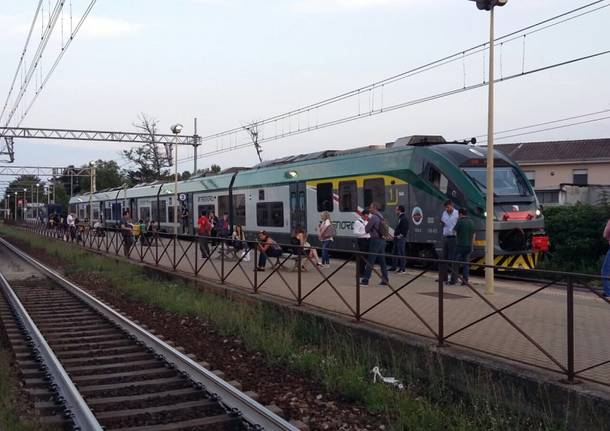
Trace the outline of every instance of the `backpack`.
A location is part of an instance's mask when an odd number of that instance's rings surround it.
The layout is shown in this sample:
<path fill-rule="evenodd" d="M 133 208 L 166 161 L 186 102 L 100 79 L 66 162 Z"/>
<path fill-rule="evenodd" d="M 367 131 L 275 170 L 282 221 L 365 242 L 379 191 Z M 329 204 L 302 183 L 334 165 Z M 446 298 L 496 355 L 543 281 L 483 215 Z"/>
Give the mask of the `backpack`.
<path fill-rule="evenodd" d="M 384 218 L 380 217 L 380 221 L 377 229 L 378 229 L 379 236 L 383 239 L 388 241 L 393 239 L 389 231 L 389 227 L 387 222 Z"/>

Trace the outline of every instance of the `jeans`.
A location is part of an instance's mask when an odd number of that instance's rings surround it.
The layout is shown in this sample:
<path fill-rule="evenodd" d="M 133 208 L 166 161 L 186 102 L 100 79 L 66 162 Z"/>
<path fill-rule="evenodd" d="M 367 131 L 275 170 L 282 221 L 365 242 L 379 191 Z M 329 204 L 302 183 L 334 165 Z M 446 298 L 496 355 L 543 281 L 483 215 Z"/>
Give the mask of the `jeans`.
<path fill-rule="evenodd" d="M 459 262 L 470 262 L 470 257 L 472 252 L 472 248 L 463 246 L 456 246 L 455 260 Z M 464 264 L 463 267 L 463 279 L 466 283 L 469 278 L 469 264 Z M 458 266 L 456 275 L 460 273 L 460 268 L 458 267 L 462 264 L 457 264 Z"/>
<path fill-rule="evenodd" d="M 210 256 L 210 252 L 208 244 L 208 237 L 206 236 L 200 236 L 199 239 L 199 246 L 202 256 L 202 257 L 206 258 Z"/>
<path fill-rule="evenodd" d="M 443 260 L 453 261 L 448 266 L 447 274 L 444 281 L 447 281 L 447 276 L 451 273 L 451 283 L 455 283 L 457 279 L 455 266 L 456 242 L 456 236 L 451 237 L 443 237 Z"/>
<path fill-rule="evenodd" d="M 601 273 L 603 277 L 610 277 L 610 250 L 608 250 L 603 264 Z M 610 295 L 610 280 L 604 278 L 603 283 L 603 290 L 605 295 Z"/>
<path fill-rule="evenodd" d="M 127 257 L 129 257 L 129 253 L 131 248 L 133 244 L 133 237 L 130 235 L 124 235 L 123 238 L 123 243 L 124 255 Z"/>
<path fill-rule="evenodd" d="M 364 272 L 363 277 L 363 281 L 367 282 L 367 284 L 372 272 L 373 266 L 378 262 L 381 268 L 382 277 L 382 281 L 387 283 L 389 278 L 388 279 L 388 274 L 385 257 L 380 255 L 385 254 L 386 241 L 382 239 L 378 238 L 371 238 L 369 244 L 369 253 L 366 266 Z"/>
<path fill-rule="evenodd" d="M 393 249 L 392 254 L 396 256 L 401 256 L 399 257 L 394 257 L 393 259 L 392 268 L 399 268 L 400 272 L 405 271 L 406 265 L 406 260 L 404 257 L 406 254 L 406 238 L 395 238 L 393 242 Z"/>
<path fill-rule="evenodd" d="M 357 254 L 358 275 L 363 275 L 365 270 L 367 258 L 367 254 Z M 358 249 L 360 252 L 367 253 L 369 250 L 369 246 L 370 238 L 358 238 L 357 241 Z"/>
<path fill-rule="evenodd" d="M 271 248 L 268 248 L 266 252 L 260 252 L 258 262 L 258 267 L 260 268 L 264 268 L 268 257 L 277 257 L 281 256 L 282 252 L 282 250 L 275 249 Z"/>
<path fill-rule="evenodd" d="M 321 258 L 322 264 L 327 265 L 331 264 L 330 263 L 329 251 L 330 245 L 332 241 L 330 239 L 326 240 L 322 240 L 322 254 Z"/>

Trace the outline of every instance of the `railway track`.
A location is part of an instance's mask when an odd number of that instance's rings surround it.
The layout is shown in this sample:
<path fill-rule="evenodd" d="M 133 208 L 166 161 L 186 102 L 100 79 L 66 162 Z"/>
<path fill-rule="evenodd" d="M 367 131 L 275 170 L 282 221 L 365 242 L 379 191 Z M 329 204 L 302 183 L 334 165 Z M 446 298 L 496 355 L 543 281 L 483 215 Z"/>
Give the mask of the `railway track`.
<path fill-rule="evenodd" d="M 0 238 L 0 268 L 6 275 L 0 274 L 0 288 L 7 304 L 0 305 L 0 315 L 13 345 L 17 345 L 16 356 L 30 394 L 38 399 L 36 407 L 46 412 L 49 424 L 81 430 L 169 431 L 182 430 L 298 430 L 290 424 L 212 373 L 193 360 L 37 261 Z M 19 334 L 26 340 L 20 343 Z"/>

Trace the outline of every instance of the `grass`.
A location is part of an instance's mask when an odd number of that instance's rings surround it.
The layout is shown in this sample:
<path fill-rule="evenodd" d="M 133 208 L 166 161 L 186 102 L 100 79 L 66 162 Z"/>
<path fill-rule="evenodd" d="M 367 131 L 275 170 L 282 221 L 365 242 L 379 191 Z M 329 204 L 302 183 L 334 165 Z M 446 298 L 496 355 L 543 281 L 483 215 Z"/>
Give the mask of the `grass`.
<path fill-rule="evenodd" d="M 539 413 L 535 417 L 522 413 L 521 409 L 508 409 L 509 402 L 527 404 L 526 400 L 519 400 L 520 395 L 510 394 L 481 370 L 478 376 L 466 371 L 446 373 L 441 362 L 429 353 L 425 359 L 429 365 L 421 368 L 422 353 L 384 341 L 355 335 L 349 330 L 322 319 L 266 304 L 238 303 L 212 293 L 203 293 L 180 281 L 164 279 L 150 274 L 140 267 L 93 254 L 61 242 L 41 238 L 29 233 L 0 225 L 0 233 L 21 241 L 60 260 L 67 275 L 78 273 L 94 274 L 108 283 L 115 292 L 125 295 L 131 299 L 181 315 L 203 318 L 213 323 L 223 335 L 240 337 L 248 349 L 262 352 L 268 362 L 287 366 L 321 383 L 327 390 L 364 405 L 369 410 L 386 416 L 391 430 L 561 430 L 567 427 L 553 419 L 551 414 Z M 381 365 L 385 374 L 400 377 L 408 388 L 404 392 L 387 385 L 373 384 L 370 371 L 374 365 Z M 463 389 L 457 393 L 449 383 L 453 378 Z"/>

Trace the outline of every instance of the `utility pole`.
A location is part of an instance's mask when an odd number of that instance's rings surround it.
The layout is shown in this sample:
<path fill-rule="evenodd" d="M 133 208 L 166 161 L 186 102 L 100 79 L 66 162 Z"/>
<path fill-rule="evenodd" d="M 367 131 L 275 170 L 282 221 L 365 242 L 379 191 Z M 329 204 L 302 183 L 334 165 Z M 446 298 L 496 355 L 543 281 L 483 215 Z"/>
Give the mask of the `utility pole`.
<path fill-rule="evenodd" d="M 177 242 L 178 230 L 178 146 L 177 142 L 178 140 L 178 136 L 181 132 L 183 128 L 183 125 L 178 123 L 170 127 L 172 132 L 176 137 L 175 151 L 174 160 L 174 212 L 174 235 Z M 174 245 L 175 248 L 176 241 Z"/>
<path fill-rule="evenodd" d="M 479 10 L 486 10 L 490 12 L 489 45 L 488 109 L 487 153 L 486 186 L 486 209 L 485 216 L 486 220 L 485 229 L 485 286 L 486 284 L 485 293 L 490 295 L 495 293 L 494 278 L 494 270 L 493 266 L 495 262 L 494 255 L 495 248 L 494 241 L 494 160 L 494 90 L 494 43 L 495 39 L 494 32 L 494 14 L 495 6 L 504 6 L 509 0 L 474 0 Z"/>

